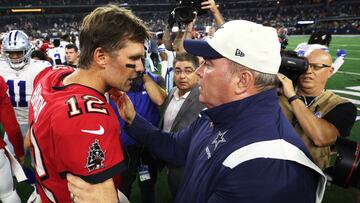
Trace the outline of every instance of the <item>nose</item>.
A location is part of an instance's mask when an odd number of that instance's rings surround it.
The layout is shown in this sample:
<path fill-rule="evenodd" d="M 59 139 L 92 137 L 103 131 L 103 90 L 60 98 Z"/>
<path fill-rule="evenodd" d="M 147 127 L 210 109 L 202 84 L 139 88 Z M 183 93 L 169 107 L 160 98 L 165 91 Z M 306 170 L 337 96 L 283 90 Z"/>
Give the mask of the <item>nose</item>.
<path fill-rule="evenodd" d="M 186 76 L 186 75 L 185 71 L 181 71 L 179 76 L 181 77 L 179 78 L 185 78 Z"/>
<path fill-rule="evenodd" d="M 22 53 L 15 52 L 11 52 L 9 55 L 10 58 L 13 59 L 18 59 L 22 57 Z"/>
<path fill-rule="evenodd" d="M 145 70 L 144 65 L 145 61 L 144 64 L 141 59 L 139 59 L 136 64 L 135 71 L 138 72 L 144 72 Z"/>
<path fill-rule="evenodd" d="M 201 78 L 202 78 L 204 71 L 205 63 L 201 63 L 203 64 L 200 64 L 198 68 L 197 68 L 195 72 L 196 72 L 197 75 Z"/>
<path fill-rule="evenodd" d="M 305 74 L 311 73 L 313 71 L 313 67 L 310 65 L 309 64 L 307 70 L 306 68 Z"/>

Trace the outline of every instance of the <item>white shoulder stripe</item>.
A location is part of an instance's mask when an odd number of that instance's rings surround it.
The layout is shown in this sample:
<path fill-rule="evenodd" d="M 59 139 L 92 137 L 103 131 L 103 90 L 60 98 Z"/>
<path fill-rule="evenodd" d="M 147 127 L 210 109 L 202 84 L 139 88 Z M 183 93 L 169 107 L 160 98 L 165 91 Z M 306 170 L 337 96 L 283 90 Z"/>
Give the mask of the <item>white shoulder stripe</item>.
<path fill-rule="evenodd" d="M 276 139 L 278 140 L 263 141 L 254 143 L 243 147 L 236 150 L 229 155 L 222 163 L 225 167 L 229 167 L 231 169 L 246 161 L 258 158 L 266 158 L 286 160 L 293 161 L 308 167 L 316 171 L 320 175 L 319 182 L 317 189 L 317 195 L 316 202 L 321 202 L 325 190 L 326 182 L 326 177 L 320 168 L 313 163 L 302 151 L 295 146 L 289 143 L 282 139 Z"/>

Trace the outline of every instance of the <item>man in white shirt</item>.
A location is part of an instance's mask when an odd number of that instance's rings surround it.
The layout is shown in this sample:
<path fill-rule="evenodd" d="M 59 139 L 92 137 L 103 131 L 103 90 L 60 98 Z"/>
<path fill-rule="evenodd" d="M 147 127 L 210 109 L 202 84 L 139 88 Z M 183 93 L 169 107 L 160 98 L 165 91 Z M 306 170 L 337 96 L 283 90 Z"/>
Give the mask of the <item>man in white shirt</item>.
<path fill-rule="evenodd" d="M 199 101 L 199 88 L 197 84 L 199 78 L 198 77 L 195 72 L 196 69 L 199 65 L 199 59 L 185 52 L 186 53 L 181 53 L 176 56 L 174 62 L 174 81 L 176 86 L 170 92 L 165 102 L 165 109 L 162 123 L 162 129 L 167 132 L 177 132 L 189 126 L 198 116 L 201 110 L 205 108 Z M 167 164 L 169 172 L 168 175 L 168 183 L 173 199 L 174 199 L 183 174 L 183 168 L 173 165 Z"/>

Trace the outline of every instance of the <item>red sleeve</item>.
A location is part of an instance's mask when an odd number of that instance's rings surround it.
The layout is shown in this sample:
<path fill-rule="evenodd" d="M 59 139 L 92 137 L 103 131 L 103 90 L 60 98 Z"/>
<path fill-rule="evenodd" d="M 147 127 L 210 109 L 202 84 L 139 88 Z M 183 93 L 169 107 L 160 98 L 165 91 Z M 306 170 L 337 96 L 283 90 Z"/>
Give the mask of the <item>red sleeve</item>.
<path fill-rule="evenodd" d="M 34 79 L 33 85 L 33 89 L 35 89 L 40 79 L 44 77 L 47 73 L 51 72 L 52 68 L 53 67 L 48 67 L 46 68 L 40 72 L 38 73 Z"/>
<path fill-rule="evenodd" d="M 107 114 L 101 113 L 95 113 L 83 112 L 79 115 L 69 117 L 68 113 L 59 113 L 62 111 L 58 111 L 51 122 L 54 125 L 51 127 L 55 146 L 56 144 L 54 153 L 57 160 L 57 170 L 62 176 L 68 172 L 75 174 L 81 177 L 86 181 L 92 183 L 102 182 L 108 179 L 118 175 L 125 169 L 124 159 L 120 140 L 120 127 L 114 112 L 108 104 L 106 104 Z M 83 107 L 84 103 L 79 103 L 79 107 Z M 66 129 L 62 128 L 66 125 Z"/>
<path fill-rule="evenodd" d="M 22 133 L 16 118 L 14 110 L 11 104 L 10 98 L 8 96 L 6 92 L 7 90 L 7 86 L 3 78 L 1 76 L 0 79 L 0 121 L 2 122 L 4 129 L 8 136 L 10 141 L 12 144 L 14 148 L 15 154 L 18 158 L 24 155 L 24 147 Z"/>

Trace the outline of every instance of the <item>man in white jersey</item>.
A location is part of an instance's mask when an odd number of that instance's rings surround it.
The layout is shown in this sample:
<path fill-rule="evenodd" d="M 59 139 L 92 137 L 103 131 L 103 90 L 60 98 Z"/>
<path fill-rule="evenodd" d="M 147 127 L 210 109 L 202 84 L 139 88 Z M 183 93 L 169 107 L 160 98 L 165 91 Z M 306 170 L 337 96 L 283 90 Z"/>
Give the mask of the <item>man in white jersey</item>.
<path fill-rule="evenodd" d="M 49 57 L 53 59 L 54 64 L 59 65 L 60 65 L 66 62 L 65 51 L 65 47 L 60 47 L 60 40 L 58 39 L 54 39 L 53 42 L 54 47 L 50 49 L 48 49 L 47 54 Z"/>
<path fill-rule="evenodd" d="M 20 125 L 23 136 L 25 136 L 28 128 L 28 111 L 31 94 L 33 90 L 33 80 L 38 73 L 46 67 L 52 66 L 49 62 L 45 61 L 31 59 L 32 48 L 27 35 L 22 31 L 16 30 L 8 32 L 2 43 L 3 51 L 5 60 L 0 60 L 0 75 L 2 75 L 8 86 L 8 93 L 11 103 L 14 108 L 17 120 Z M 13 148 L 8 139 L 7 135 L 5 133 L 4 140 L 12 153 L 14 152 Z"/>
<path fill-rule="evenodd" d="M 157 33 L 157 35 L 158 43 L 157 41 L 158 46 L 158 50 L 160 58 L 161 64 L 161 76 L 165 79 L 166 83 L 166 87 L 167 91 L 170 91 L 173 87 L 173 77 L 174 73 L 173 68 L 173 64 L 175 53 L 166 49 L 163 40 L 163 32 L 159 32 L 161 33 Z"/>

